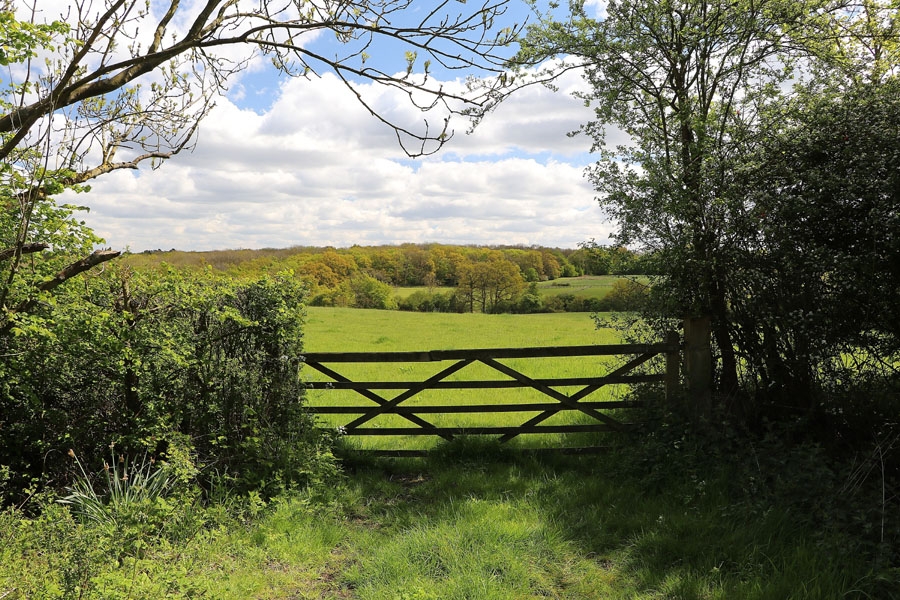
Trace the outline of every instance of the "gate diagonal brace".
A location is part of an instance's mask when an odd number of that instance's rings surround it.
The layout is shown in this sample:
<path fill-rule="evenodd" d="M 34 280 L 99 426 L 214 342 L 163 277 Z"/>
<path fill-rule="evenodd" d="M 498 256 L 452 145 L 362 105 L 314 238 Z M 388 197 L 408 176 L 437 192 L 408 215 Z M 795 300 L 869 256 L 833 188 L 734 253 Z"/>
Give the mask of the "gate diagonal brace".
<path fill-rule="evenodd" d="M 519 372 L 493 359 L 481 359 L 481 362 L 509 376 L 522 382 L 569 407 L 578 410 L 591 417 L 607 424 L 617 429 L 621 429 L 621 423 L 591 408 L 577 404 L 577 401 L 545 385 L 539 383 Z M 580 393 L 582 398 L 585 394 L 581 394 L 586 390 L 582 390 Z"/>
<path fill-rule="evenodd" d="M 359 426 L 397 406 L 401 403 L 420 392 L 429 388 L 432 384 L 440 381 L 472 363 L 473 359 L 464 359 L 446 368 L 424 381 L 412 387 L 390 400 L 384 403 L 379 407 L 361 416 L 350 423 L 345 427 L 348 429 L 359 427 Z M 430 427 L 435 428 L 432 424 Z"/>
<path fill-rule="evenodd" d="M 380 406 L 362 415 L 344 427 L 349 430 L 356 428 L 374 418 L 397 406 L 406 400 L 472 363 L 474 359 L 464 359 L 446 368 L 424 381 L 410 388 L 392 399 L 388 400 L 369 390 L 355 390 L 369 400 L 376 402 Z M 316 362 L 309 362 L 308 364 L 337 381 L 350 382 L 351 380 L 328 368 Z M 434 425 L 414 415 L 400 415 L 411 422 L 425 429 L 437 429 Z M 448 441 L 453 439 L 452 434 L 437 434 Z"/>
<path fill-rule="evenodd" d="M 413 394 L 401 399 L 397 402 L 397 397 L 390 401 L 375 393 L 367 389 L 358 389 L 357 393 L 374 402 L 385 409 L 395 406 L 406 399 Z M 344 383 L 351 382 L 352 380 L 329 368 L 317 362 L 306 362 L 307 365 L 330 377 L 336 381 Z M 424 429 L 437 429 L 435 425 L 421 418 L 414 414 L 400 414 L 401 417 Z M 451 441 L 454 437 L 450 434 L 437 434 L 447 441 Z M 361 420 L 358 418 L 352 423 L 345 426 L 346 430 L 358 426 L 354 424 Z M 385 410 L 380 410 L 377 414 L 373 414 L 365 420 L 373 418 L 378 414 L 382 414 Z"/>
<path fill-rule="evenodd" d="M 536 389 L 554 398 L 566 405 L 579 410 L 605 423 L 618 430 L 624 429 L 622 423 L 608 416 L 577 404 L 582 399 L 603 387 L 605 382 L 589 385 L 570 396 L 566 396 L 550 388 L 537 384 L 531 385 Z M 647 353 L 633 359 L 624 365 L 606 375 L 603 379 L 610 379 L 625 374 L 654 357 L 656 353 Z M 539 424 L 562 410 L 561 408 L 553 408 L 536 415 L 521 425 L 527 427 Z M 510 375 L 524 382 L 530 382 L 530 379 L 497 362 L 500 367 L 504 367 L 510 371 Z M 508 433 L 499 438 L 500 443 L 505 443 L 520 434 L 514 433 Z M 496 369 L 495 365 L 490 365 Z M 499 368 L 503 372 L 507 372 Z"/>

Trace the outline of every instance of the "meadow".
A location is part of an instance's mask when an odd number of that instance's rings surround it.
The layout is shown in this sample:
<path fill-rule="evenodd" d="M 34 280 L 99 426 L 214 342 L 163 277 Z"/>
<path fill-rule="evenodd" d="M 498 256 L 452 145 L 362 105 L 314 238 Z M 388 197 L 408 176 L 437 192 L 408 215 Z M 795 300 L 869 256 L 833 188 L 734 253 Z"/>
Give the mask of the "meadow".
<path fill-rule="evenodd" d="M 363 351 L 421 351 L 457 349 L 611 344 L 620 342 L 620 334 L 610 329 L 597 329 L 588 313 L 559 313 L 524 315 L 467 313 L 418 313 L 340 308 L 309 307 L 305 334 L 305 350 L 312 352 Z M 621 361 L 620 357 L 596 357 L 506 359 L 503 363 L 533 378 L 582 377 L 602 375 Z M 549 402 L 545 395 L 528 388 L 427 390 L 404 402 L 404 406 L 461 404 L 480 404 L 487 398 L 492 403 Z M 330 366 L 353 381 L 422 381 L 453 363 L 446 361 L 430 363 L 345 363 Z M 518 425 L 528 420 L 536 412 L 510 412 L 484 415 L 476 414 L 429 415 L 427 419 L 435 425 L 461 427 Z M 345 440 L 346 446 L 363 449 L 385 448 L 404 449 L 432 448 L 439 439 L 435 437 L 365 436 Z M 354 391 L 337 390 L 309 390 L 307 399 L 310 406 L 375 406 Z M 567 438 L 559 434 L 536 434 L 517 438 L 511 442 L 513 446 L 555 446 L 585 442 L 584 436 Z M 447 380 L 508 379 L 505 375 L 477 362 L 450 376 Z M 591 401 L 620 400 L 629 391 L 623 386 L 608 386 L 587 397 Z M 367 426 L 382 427 L 405 427 L 411 424 L 397 415 L 380 415 Z M 546 425 L 586 422 L 579 414 L 562 412 L 545 421 Z M 352 420 L 356 415 L 321 415 L 322 426 L 336 427 Z M 303 374 L 308 381 L 329 381 L 324 375 L 306 367 Z M 382 396 L 389 400 L 401 392 L 386 389 Z M 569 395 L 580 388 L 570 386 L 557 389 Z"/>
<path fill-rule="evenodd" d="M 565 294 L 570 294 L 586 298 L 599 299 L 604 297 L 612 288 L 614 283 L 623 277 L 615 275 L 585 275 L 576 277 L 567 277 L 537 282 L 537 289 L 540 295 L 545 298 Z M 436 287 L 430 288 L 423 286 L 415 286 L 407 287 L 394 287 L 394 295 L 400 299 L 407 298 L 417 292 L 452 293 L 457 288 L 451 287 Z M 640 281 L 646 277 L 638 277 Z"/>
<path fill-rule="evenodd" d="M 604 297 L 612 288 L 615 282 L 623 277 L 614 275 L 594 276 L 586 275 L 577 277 L 563 278 L 539 282 L 537 286 L 539 293 L 544 297 L 554 296 L 564 294 L 570 294 L 582 297 L 599 299 Z"/>

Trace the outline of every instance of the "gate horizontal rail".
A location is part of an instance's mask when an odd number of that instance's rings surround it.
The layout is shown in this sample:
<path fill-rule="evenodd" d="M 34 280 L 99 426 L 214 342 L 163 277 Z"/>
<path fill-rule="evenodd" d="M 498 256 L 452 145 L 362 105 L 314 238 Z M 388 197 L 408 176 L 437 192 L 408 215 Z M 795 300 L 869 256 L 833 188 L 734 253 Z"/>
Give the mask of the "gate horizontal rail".
<path fill-rule="evenodd" d="M 666 343 L 447 350 L 435 350 L 419 352 L 333 352 L 308 353 L 303 356 L 307 365 L 329 377 L 331 381 L 308 382 L 307 388 L 321 390 L 352 390 L 375 404 L 367 406 L 333 406 L 309 407 L 310 411 L 319 414 L 356 414 L 360 415 L 340 428 L 343 434 L 359 436 L 424 435 L 441 437 L 449 441 L 458 435 L 499 435 L 499 442 L 504 443 L 522 434 L 627 431 L 632 427 L 599 410 L 634 407 L 640 403 L 619 401 L 599 402 L 580 401 L 606 385 L 666 382 L 667 391 L 678 379 L 678 367 L 681 349 L 677 334 L 670 334 Z M 595 377 L 533 378 L 497 360 L 503 359 L 544 358 L 616 355 L 637 355 L 605 375 Z M 554 403 L 480 403 L 476 405 L 456 405 L 400 406 L 407 400 L 426 390 L 467 389 L 500 389 L 504 388 L 532 388 L 553 399 Z M 449 361 L 454 363 L 423 381 L 353 381 L 324 363 L 416 363 Z M 539 413 L 518 426 L 501 426 L 439 427 L 419 416 L 423 414 L 501 413 L 506 412 L 534 412 Z M 506 379 L 452 381 L 446 378 L 474 363 L 481 363 L 504 375 Z M 562 411 L 578 411 L 594 419 L 590 424 L 540 425 L 546 420 Z M 666 355 L 666 372 L 658 374 L 631 374 L 632 371 L 658 355 Z M 380 415 L 396 415 L 410 422 L 413 427 L 362 427 Z M 394 398 L 385 398 L 374 390 L 401 390 Z M 557 388 L 578 387 L 577 391 L 567 394 Z"/>

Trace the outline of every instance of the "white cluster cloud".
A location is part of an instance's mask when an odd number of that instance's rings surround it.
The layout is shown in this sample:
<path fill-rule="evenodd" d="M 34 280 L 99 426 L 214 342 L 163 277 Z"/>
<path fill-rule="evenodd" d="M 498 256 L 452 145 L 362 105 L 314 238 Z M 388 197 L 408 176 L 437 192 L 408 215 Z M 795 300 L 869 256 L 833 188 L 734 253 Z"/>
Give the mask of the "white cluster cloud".
<path fill-rule="evenodd" d="M 413 160 L 404 155 L 392 130 L 372 117 L 334 75 L 312 80 L 288 79 L 273 87 L 265 109 L 241 108 L 243 97 L 255 94 L 244 81 L 241 93 L 221 100 L 203 123 L 195 151 L 175 157 L 156 171 L 117 172 L 96 181 L 90 194 L 77 200 L 92 207 L 85 220 L 113 247 L 137 251 L 156 248 L 205 249 L 402 243 L 424 242 L 543 245 L 569 247 L 588 239 L 607 240 L 610 229 L 582 172 L 591 161 L 588 138 L 566 136 L 592 116 L 579 100 L 536 86 L 519 91 L 485 119 L 472 135 L 464 135 L 465 122 L 456 123 L 456 136 L 436 155 Z M 361 86 L 367 100 L 382 114 L 409 127 L 421 127 L 424 117 L 402 97 L 383 88 Z M 563 90 L 579 84 L 575 73 L 562 82 Z"/>

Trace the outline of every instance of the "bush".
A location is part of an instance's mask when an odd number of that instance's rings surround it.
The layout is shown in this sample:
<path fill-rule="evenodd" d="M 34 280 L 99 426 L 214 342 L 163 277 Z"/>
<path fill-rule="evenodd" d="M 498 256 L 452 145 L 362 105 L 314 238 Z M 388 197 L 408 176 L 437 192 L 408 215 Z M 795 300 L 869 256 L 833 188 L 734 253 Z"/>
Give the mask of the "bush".
<path fill-rule="evenodd" d="M 602 300 L 603 312 L 609 311 L 622 312 L 637 312 L 642 310 L 647 306 L 649 294 L 649 286 L 630 279 L 620 278 L 615 281 L 611 289 Z"/>
<path fill-rule="evenodd" d="M 424 291 L 416 291 L 406 298 L 396 300 L 398 309 L 403 311 L 422 312 L 441 312 L 445 313 L 456 312 L 463 312 L 464 307 L 461 308 L 454 292 L 439 293 L 431 293 Z"/>
<path fill-rule="evenodd" d="M 363 273 L 360 273 L 353 276 L 350 282 L 350 288 L 353 293 L 353 306 L 357 308 L 392 309 L 398 308 L 392 294 L 392 290 L 391 286 Z"/>
<path fill-rule="evenodd" d="M 4 433 L 0 446 L 0 464 L 10 466 L 11 488 L 21 490 L 35 479 L 49 479 L 62 486 L 71 479 L 68 448 L 83 456 L 103 457 L 111 443 L 128 455 L 161 454 L 186 440 L 198 463 L 231 474 L 239 486 L 266 489 L 303 482 L 332 467 L 328 441 L 314 428 L 313 418 L 303 408 L 303 390 L 299 375 L 301 357 L 304 290 L 289 273 L 245 283 L 234 283 L 171 271 L 139 273 L 112 267 L 101 274 L 85 278 L 85 286 L 70 286 L 42 310 L 19 317 L 11 335 L 0 338 L 4 355 L 9 356 L 0 375 L 0 404 Z"/>
<path fill-rule="evenodd" d="M 527 314 L 545 312 L 545 307 L 540 295 L 528 293 L 523 295 L 516 305 L 514 312 Z"/>

